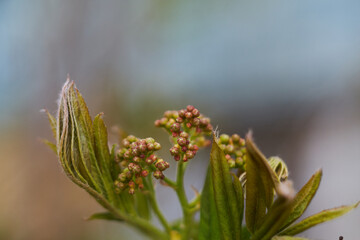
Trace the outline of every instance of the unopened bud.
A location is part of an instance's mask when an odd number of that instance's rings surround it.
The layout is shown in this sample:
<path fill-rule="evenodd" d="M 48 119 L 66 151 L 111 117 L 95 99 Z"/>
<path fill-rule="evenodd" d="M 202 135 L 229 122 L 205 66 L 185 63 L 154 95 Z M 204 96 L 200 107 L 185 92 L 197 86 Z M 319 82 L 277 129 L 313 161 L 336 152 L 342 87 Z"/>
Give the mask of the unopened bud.
<path fill-rule="evenodd" d="M 177 140 L 177 143 L 181 146 L 185 146 L 187 142 L 187 140 L 185 138 L 181 137 L 180 136 Z"/>
<path fill-rule="evenodd" d="M 185 116 L 187 119 L 191 119 L 193 116 L 191 112 L 187 112 L 186 111 Z"/>
<path fill-rule="evenodd" d="M 128 190 L 129 194 L 133 195 L 135 193 L 135 189 L 133 188 L 129 188 L 129 192 Z"/>
<path fill-rule="evenodd" d="M 229 143 L 229 139 L 230 139 L 229 135 L 225 134 L 221 134 L 220 137 L 220 142 L 223 144 L 228 144 Z"/>
<path fill-rule="evenodd" d="M 163 173 L 159 170 L 155 170 L 157 171 L 154 171 L 153 176 L 157 179 L 163 179 L 164 177 Z"/>
<path fill-rule="evenodd" d="M 126 139 L 131 143 L 134 142 L 138 141 L 137 140 L 137 138 L 136 137 L 132 135 L 128 135 Z"/>
<path fill-rule="evenodd" d="M 198 109 L 195 108 L 191 111 L 193 116 L 195 117 L 199 117 L 200 113 Z"/>
<path fill-rule="evenodd" d="M 192 111 L 196 108 L 192 105 L 188 105 L 186 109 L 187 109 L 187 111 L 191 112 Z"/>
<path fill-rule="evenodd" d="M 178 111 L 178 113 L 179 117 L 184 118 L 185 116 L 186 110 L 182 109 Z"/>
<path fill-rule="evenodd" d="M 154 149 L 156 150 L 160 150 L 161 148 L 161 147 L 160 143 L 156 142 L 154 144 Z"/>
<path fill-rule="evenodd" d="M 147 177 L 149 173 L 149 171 L 147 170 L 143 170 L 141 173 L 142 178 L 143 177 Z"/>
<path fill-rule="evenodd" d="M 178 123 L 174 123 L 173 125 L 172 123 L 171 130 L 171 131 L 176 132 L 178 132 L 180 129 L 180 124 Z"/>
<path fill-rule="evenodd" d="M 130 180 L 128 184 L 129 188 L 135 188 L 135 182 L 131 180 L 131 182 Z"/>
<path fill-rule="evenodd" d="M 187 139 L 189 136 L 190 135 L 186 132 L 181 132 L 180 135 L 180 137 Z"/>
<path fill-rule="evenodd" d="M 190 150 L 186 152 L 186 155 L 187 159 L 191 159 L 195 156 L 194 155 L 193 151 L 190 151 Z"/>

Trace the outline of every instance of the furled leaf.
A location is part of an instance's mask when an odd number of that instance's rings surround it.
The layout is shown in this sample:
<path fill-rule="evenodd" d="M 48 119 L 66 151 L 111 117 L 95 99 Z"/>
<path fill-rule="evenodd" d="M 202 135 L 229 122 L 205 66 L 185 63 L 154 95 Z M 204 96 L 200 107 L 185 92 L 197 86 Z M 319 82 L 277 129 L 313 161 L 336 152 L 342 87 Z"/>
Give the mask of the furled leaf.
<path fill-rule="evenodd" d="M 304 212 L 310 203 L 318 189 L 321 179 L 322 175 L 322 171 L 318 170 L 302 188 L 296 195 L 293 204 L 292 202 L 291 212 L 288 218 L 284 224 L 283 225 L 281 229 L 284 229 L 291 224 L 301 216 Z"/>
<path fill-rule="evenodd" d="M 123 221 L 123 219 L 118 218 L 111 213 L 109 212 L 103 212 L 101 213 L 96 213 L 92 215 L 88 218 L 86 219 L 89 220 L 95 220 L 99 219 L 106 220 L 119 221 Z"/>
<path fill-rule="evenodd" d="M 216 240 L 221 239 L 221 232 L 215 203 L 211 171 L 210 167 L 209 167 L 206 178 L 201 196 L 200 220 L 199 233 L 199 240 Z"/>
<path fill-rule="evenodd" d="M 271 239 L 273 240 L 308 240 L 310 239 L 298 237 L 286 236 L 276 236 Z"/>
<path fill-rule="evenodd" d="M 292 236 L 302 232 L 314 226 L 341 216 L 345 214 L 358 206 L 360 202 L 357 203 L 353 205 L 344 206 L 336 208 L 325 210 L 321 212 L 304 219 L 301 221 L 291 226 L 279 234 L 280 235 L 287 235 Z"/>
<path fill-rule="evenodd" d="M 276 174 L 272 169 L 267 160 L 254 143 L 253 141 L 251 131 L 246 137 L 246 175 L 247 182 L 246 183 L 246 209 L 245 214 L 247 227 L 251 233 L 254 233 L 260 226 L 265 217 L 266 209 L 267 207 L 269 209 L 273 201 L 274 195 L 274 188 L 276 191 L 279 183 L 278 178 Z"/>
<path fill-rule="evenodd" d="M 268 162 L 271 167 L 278 177 L 279 181 L 283 181 L 287 179 L 288 177 L 288 170 L 286 165 L 284 161 L 278 157 L 270 157 L 268 160 Z"/>
<path fill-rule="evenodd" d="M 238 203 L 237 196 L 233 185 L 232 178 L 230 174 L 230 170 L 224 152 L 220 148 L 217 143 L 214 136 L 212 148 L 210 157 L 213 185 L 215 202 L 222 235 L 222 239 L 240 239 L 241 235 L 241 224 L 240 207 Z"/>

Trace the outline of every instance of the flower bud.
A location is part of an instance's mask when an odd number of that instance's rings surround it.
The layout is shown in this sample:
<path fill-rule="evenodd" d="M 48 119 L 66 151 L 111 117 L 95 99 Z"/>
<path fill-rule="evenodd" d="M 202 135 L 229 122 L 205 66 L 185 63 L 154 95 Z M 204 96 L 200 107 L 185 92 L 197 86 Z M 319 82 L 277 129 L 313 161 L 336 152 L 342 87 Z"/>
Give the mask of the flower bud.
<path fill-rule="evenodd" d="M 190 119 L 193 117 L 192 113 L 190 112 L 186 112 L 185 114 L 185 118 Z"/>
<path fill-rule="evenodd" d="M 193 118 L 191 123 L 193 124 L 191 125 L 198 126 L 200 125 L 200 119 L 198 118 Z"/>
<path fill-rule="evenodd" d="M 134 142 L 138 141 L 137 140 L 137 138 L 136 137 L 132 135 L 128 135 L 126 139 L 131 143 Z"/>
<path fill-rule="evenodd" d="M 147 150 L 152 151 L 156 148 L 155 147 L 153 143 L 149 143 L 146 145 L 147 149 Z"/>
<path fill-rule="evenodd" d="M 229 135 L 225 134 L 221 134 L 220 137 L 220 142 L 223 144 L 228 144 L 229 143 L 229 139 L 230 139 Z"/>
<path fill-rule="evenodd" d="M 136 164 L 134 164 L 132 171 L 135 173 L 140 173 L 142 169 L 140 165 Z"/>
<path fill-rule="evenodd" d="M 226 153 L 230 153 L 230 154 L 234 152 L 234 146 L 230 144 L 226 146 L 225 151 Z"/>
<path fill-rule="evenodd" d="M 177 118 L 176 119 L 177 124 L 178 123 L 181 123 L 185 120 L 183 118 L 179 117 Z"/>
<path fill-rule="evenodd" d="M 125 173 L 120 173 L 118 176 L 119 181 L 121 182 L 125 182 L 127 179 L 127 177 Z"/>
<path fill-rule="evenodd" d="M 178 113 L 179 117 L 184 118 L 185 116 L 186 110 L 182 109 L 178 111 Z"/>
<path fill-rule="evenodd" d="M 174 158 L 175 161 L 179 161 L 181 157 L 179 156 L 181 155 L 175 155 Z"/>
<path fill-rule="evenodd" d="M 160 143 L 156 142 L 154 144 L 154 149 L 156 150 L 160 150 L 161 148 L 161 147 Z"/>
<path fill-rule="evenodd" d="M 231 136 L 231 140 L 232 140 L 234 144 L 238 144 L 240 139 L 240 136 L 238 134 L 234 134 Z"/>
<path fill-rule="evenodd" d="M 180 124 L 178 123 L 174 123 L 173 125 L 172 123 L 171 130 L 171 131 L 176 132 L 178 132 L 180 129 Z"/>
<path fill-rule="evenodd" d="M 237 157 L 235 161 L 237 163 L 235 164 L 239 166 L 243 165 L 244 162 L 242 158 L 241 157 Z"/>
<path fill-rule="evenodd" d="M 171 118 L 173 114 L 172 111 L 165 111 L 164 113 L 164 117 L 169 118 Z"/>
<path fill-rule="evenodd" d="M 189 136 L 190 135 L 186 132 L 181 132 L 180 135 L 180 137 L 187 139 Z"/>
<path fill-rule="evenodd" d="M 154 171 L 153 176 L 157 179 L 163 179 L 164 177 L 163 173 L 159 170 L 155 170 L 157 171 Z"/>
<path fill-rule="evenodd" d="M 191 112 L 192 111 L 196 108 L 195 107 L 191 105 L 188 105 L 186 109 L 187 109 L 187 111 Z"/>
<path fill-rule="evenodd" d="M 135 188 L 135 182 L 131 180 L 131 182 L 130 180 L 128 184 L 129 188 Z"/>
<path fill-rule="evenodd" d="M 153 138 L 149 137 L 145 139 L 145 141 L 147 144 L 151 143 L 155 143 L 155 140 Z"/>
<path fill-rule="evenodd" d="M 177 143 L 181 146 L 185 146 L 187 142 L 187 140 L 185 138 L 181 137 L 180 136 L 177 140 Z"/>
<path fill-rule="evenodd" d="M 138 148 L 141 153 L 142 151 L 142 153 L 146 151 L 147 150 L 147 146 L 146 143 L 143 143 L 139 144 Z"/>
<path fill-rule="evenodd" d="M 200 113 L 198 109 L 195 108 L 191 111 L 193 116 L 195 117 L 199 117 L 200 115 Z"/>
<path fill-rule="evenodd" d="M 142 170 L 141 175 L 143 177 L 147 177 L 149 173 L 149 171 L 147 170 Z"/>
<path fill-rule="evenodd" d="M 127 148 L 128 146 L 129 148 L 130 143 L 127 139 L 123 139 L 122 141 L 122 145 Z"/>
<path fill-rule="evenodd" d="M 157 159 L 156 155 L 153 154 L 149 156 L 145 161 L 146 163 L 150 165 L 156 161 Z"/>
<path fill-rule="evenodd" d="M 160 120 L 156 120 L 154 123 L 154 124 L 156 127 L 160 127 L 161 125 L 161 121 Z"/>
<path fill-rule="evenodd" d="M 133 195 L 135 193 L 135 189 L 133 188 L 129 188 L 129 191 L 128 191 L 130 195 Z"/>
<path fill-rule="evenodd" d="M 139 163 L 141 160 L 141 158 L 137 156 L 136 155 L 133 159 L 133 160 L 135 163 Z"/>
<path fill-rule="evenodd" d="M 194 155 L 193 151 L 188 150 L 187 152 L 186 150 L 186 155 L 187 159 L 190 159 L 194 158 L 195 155 Z"/>
<path fill-rule="evenodd" d="M 159 171 L 164 171 L 168 166 L 168 165 L 163 159 L 159 159 L 156 163 L 155 165 L 157 169 L 161 170 Z"/>
<path fill-rule="evenodd" d="M 179 148 L 178 148 L 174 146 L 175 147 L 170 148 L 170 153 L 173 157 L 174 156 L 179 154 Z"/>
<path fill-rule="evenodd" d="M 187 128 L 191 128 L 192 126 L 193 125 L 189 122 L 185 124 L 187 125 L 186 126 Z"/>

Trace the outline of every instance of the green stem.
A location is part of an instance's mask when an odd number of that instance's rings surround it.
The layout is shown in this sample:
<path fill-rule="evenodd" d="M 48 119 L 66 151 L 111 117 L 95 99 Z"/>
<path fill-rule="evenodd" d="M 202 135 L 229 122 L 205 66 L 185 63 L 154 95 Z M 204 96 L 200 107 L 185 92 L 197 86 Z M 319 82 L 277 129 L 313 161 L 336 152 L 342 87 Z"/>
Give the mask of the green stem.
<path fill-rule="evenodd" d="M 169 240 L 169 235 L 161 231 L 149 222 L 145 220 L 138 217 L 132 216 L 127 217 L 122 216 L 125 221 L 131 225 L 139 229 L 144 233 L 151 237 L 152 239 L 161 240 Z"/>
<path fill-rule="evenodd" d="M 181 158 L 180 160 L 177 167 L 177 178 L 176 180 L 177 188 L 175 189 L 181 205 L 183 211 L 183 215 L 184 217 L 183 222 L 185 229 L 184 233 L 182 237 L 183 240 L 188 240 L 189 238 L 193 222 L 193 215 L 190 210 L 186 194 L 184 187 L 184 176 L 187 163 L 184 163 Z"/>
<path fill-rule="evenodd" d="M 72 180 L 81 187 L 85 189 L 90 195 L 94 196 L 97 201 L 104 207 L 111 212 L 114 216 L 120 220 L 124 220 L 124 221 L 138 229 L 142 232 L 146 234 L 153 239 L 160 240 L 169 240 L 169 236 L 160 230 L 149 222 L 136 216 L 121 213 L 120 211 L 113 206 L 101 195 L 86 185 L 76 180 Z"/>
<path fill-rule="evenodd" d="M 162 213 L 158 205 L 156 198 L 154 189 L 153 182 L 150 175 L 150 177 L 147 179 L 146 184 L 147 184 L 150 191 L 149 195 L 150 199 L 150 203 L 152 207 L 154 212 L 157 216 L 163 226 L 168 234 L 170 235 L 171 229 L 166 219 Z"/>

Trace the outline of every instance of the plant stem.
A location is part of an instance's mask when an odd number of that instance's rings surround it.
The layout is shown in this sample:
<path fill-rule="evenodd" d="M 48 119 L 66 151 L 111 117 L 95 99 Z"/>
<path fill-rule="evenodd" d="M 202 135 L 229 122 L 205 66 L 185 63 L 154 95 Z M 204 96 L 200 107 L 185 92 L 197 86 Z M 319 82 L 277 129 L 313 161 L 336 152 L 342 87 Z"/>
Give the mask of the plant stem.
<path fill-rule="evenodd" d="M 153 182 L 150 175 L 150 177 L 146 180 L 148 181 L 145 181 L 150 191 L 149 196 L 150 203 L 154 212 L 157 216 L 163 226 L 168 234 L 170 235 L 171 229 L 166 219 L 162 213 L 158 205 L 156 198 L 154 189 Z"/>
<path fill-rule="evenodd" d="M 189 206 L 184 187 L 184 176 L 187 163 L 184 163 L 181 158 L 180 160 L 177 167 L 177 178 L 176 180 L 177 188 L 175 189 L 181 205 L 183 211 L 183 215 L 184 217 L 183 222 L 185 229 L 183 236 L 182 234 L 182 239 L 184 240 L 188 240 L 189 238 L 193 220 L 193 215 L 189 210 Z"/>

